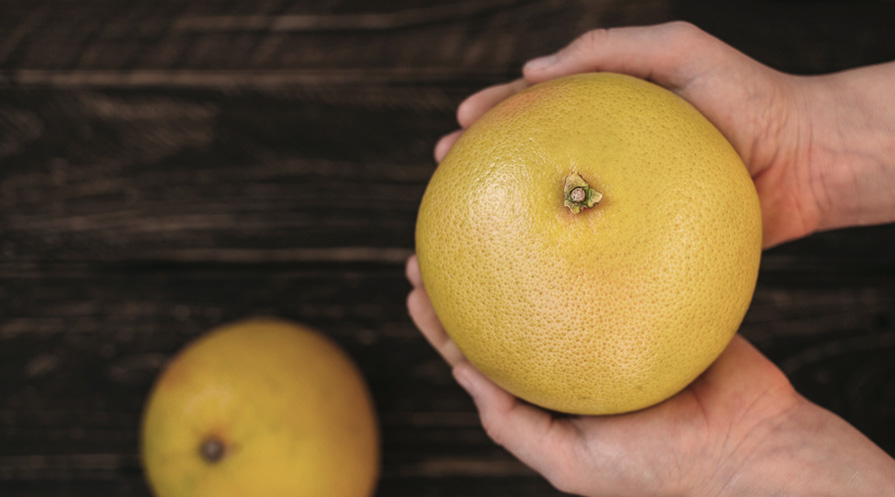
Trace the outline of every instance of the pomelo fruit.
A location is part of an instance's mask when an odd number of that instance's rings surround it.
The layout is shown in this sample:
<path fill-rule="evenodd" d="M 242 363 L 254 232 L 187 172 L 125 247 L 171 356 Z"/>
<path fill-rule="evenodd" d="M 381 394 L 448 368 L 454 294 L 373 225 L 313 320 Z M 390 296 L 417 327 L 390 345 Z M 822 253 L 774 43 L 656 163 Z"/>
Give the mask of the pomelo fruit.
<path fill-rule="evenodd" d="M 492 380 L 516 396 L 549 409 L 576 414 L 611 414 L 640 409 L 660 402 L 684 388 L 715 360 L 736 332 L 752 299 L 761 255 L 761 215 L 755 187 L 739 156 L 721 133 L 689 103 L 657 85 L 625 75 L 592 72 L 538 84 L 501 102 L 462 134 L 433 175 L 421 201 L 416 228 L 416 246 L 423 282 L 443 327 L 468 359 Z"/>
<path fill-rule="evenodd" d="M 253 319 L 217 328 L 182 350 L 166 367 L 153 388 L 144 411 L 141 439 L 142 460 L 150 486 L 157 497 L 250 496 L 283 497 L 370 497 L 373 493 L 379 470 L 379 435 L 372 400 L 366 385 L 353 361 L 334 343 L 316 331 L 286 321 Z"/>

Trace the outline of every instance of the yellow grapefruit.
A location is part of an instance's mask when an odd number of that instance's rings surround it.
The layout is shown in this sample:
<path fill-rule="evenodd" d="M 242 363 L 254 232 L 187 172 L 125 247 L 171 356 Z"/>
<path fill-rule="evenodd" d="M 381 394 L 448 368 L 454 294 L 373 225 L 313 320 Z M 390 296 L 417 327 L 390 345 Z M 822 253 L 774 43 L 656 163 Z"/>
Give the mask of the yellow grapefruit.
<path fill-rule="evenodd" d="M 261 495 L 269 497 L 369 497 L 373 492 L 379 468 L 378 428 L 370 395 L 357 367 L 339 347 L 321 334 L 295 324 L 272 320 L 250 320 L 219 328 L 190 345 L 173 359 L 158 379 L 145 409 L 142 430 L 142 459 L 150 485 L 157 497 L 216 497 Z"/>
<path fill-rule="evenodd" d="M 617 74 L 593 73 L 566 77 L 534 86 L 498 104 L 463 134 L 434 173 L 422 199 L 416 229 L 416 245 L 423 282 L 442 325 L 469 360 L 495 382 L 518 397 L 553 410 L 579 414 L 621 413 L 656 404 L 684 388 L 715 360 L 738 329 L 754 292 L 761 253 L 761 216 L 756 190 L 740 158 L 721 133 L 690 104 L 667 90 L 640 79 Z"/>

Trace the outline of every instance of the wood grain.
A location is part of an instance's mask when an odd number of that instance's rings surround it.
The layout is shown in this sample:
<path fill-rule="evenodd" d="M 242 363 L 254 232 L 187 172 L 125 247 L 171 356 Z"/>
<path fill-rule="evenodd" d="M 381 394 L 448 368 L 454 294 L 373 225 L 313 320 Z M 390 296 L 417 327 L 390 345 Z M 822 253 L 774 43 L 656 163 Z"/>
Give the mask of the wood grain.
<path fill-rule="evenodd" d="M 186 343 L 216 325 L 250 316 L 273 315 L 308 323 L 331 335 L 358 361 L 374 392 L 384 434 L 384 470 L 379 495 L 524 497 L 561 494 L 486 438 L 471 403 L 406 317 L 403 261 L 412 251 L 416 207 L 434 167 L 430 150 L 439 136 L 454 129 L 454 109 L 465 96 L 483 86 L 516 77 L 524 60 L 557 49 L 588 28 L 689 19 L 775 68 L 802 73 L 828 72 L 895 58 L 892 2 L 754 2 L 748 7 L 720 7 L 709 1 L 466 0 L 362 2 L 223 1 L 31 2 L 6 0 L 0 8 L 0 496 L 148 496 L 139 464 L 137 441 L 140 411 L 151 383 L 165 362 Z M 895 226 L 879 226 L 819 234 L 766 252 L 755 298 L 741 331 L 784 369 L 800 392 L 853 423 L 888 452 L 895 455 L 895 267 Z"/>

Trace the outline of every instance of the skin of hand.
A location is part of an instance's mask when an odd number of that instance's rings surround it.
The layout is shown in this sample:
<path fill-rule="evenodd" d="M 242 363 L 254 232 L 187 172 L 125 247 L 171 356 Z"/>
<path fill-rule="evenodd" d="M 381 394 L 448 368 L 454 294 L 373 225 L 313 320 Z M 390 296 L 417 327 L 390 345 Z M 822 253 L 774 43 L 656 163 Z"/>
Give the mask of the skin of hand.
<path fill-rule="evenodd" d="M 558 415 L 523 402 L 497 386 L 470 364 L 443 329 L 427 296 L 415 256 L 407 263 L 407 276 L 413 287 L 406 303 L 411 317 L 424 336 L 451 366 L 456 380 L 472 396 L 488 435 L 563 492 L 590 497 L 627 496 L 864 496 L 895 495 L 895 460 L 842 419 L 803 398 L 792 387 L 782 372 L 742 337 L 736 336 L 718 360 L 685 390 L 659 405 L 629 414 L 596 417 Z M 751 172 L 761 199 L 766 247 L 809 234 L 820 229 L 895 221 L 895 196 L 889 194 L 895 184 L 895 93 L 889 91 L 895 78 L 895 64 L 885 64 L 825 76 L 801 77 L 784 74 L 762 65 L 689 24 L 677 22 L 657 26 L 598 30 L 584 34 L 558 53 L 528 62 L 520 80 L 486 89 L 468 98 L 458 109 L 458 121 L 464 130 L 497 103 L 532 84 L 571 74 L 590 71 L 614 71 L 648 79 L 681 95 L 707 116 L 730 140 Z M 439 163 L 463 130 L 442 137 L 434 151 Z"/>

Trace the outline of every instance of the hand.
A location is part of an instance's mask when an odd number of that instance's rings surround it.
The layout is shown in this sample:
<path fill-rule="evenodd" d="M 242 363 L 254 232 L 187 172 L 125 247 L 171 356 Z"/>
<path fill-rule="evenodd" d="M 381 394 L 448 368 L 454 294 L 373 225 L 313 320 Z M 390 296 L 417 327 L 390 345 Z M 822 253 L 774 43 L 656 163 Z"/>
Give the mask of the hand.
<path fill-rule="evenodd" d="M 868 496 L 895 495 L 895 461 L 843 420 L 804 399 L 796 393 L 780 370 L 738 335 L 718 360 L 685 390 L 657 406 L 629 414 L 599 417 L 557 415 L 522 402 L 493 383 L 468 362 L 442 328 L 423 286 L 415 256 L 407 263 L 407 276 L 413 286 L 407 306 L 414 323 L 453 369 L 456 380 L 472 396 L 488 435 L 562 491 L 588 497 L 619 496 L 842 496 Z"/>
<path fill-rule="evenodd" d="M 523 68 L 524 79 L 486 89 L 468 98 L 458 109 L 458 121 L 464 130 L 499 101 L 535 83 L 576 73 L 592 71 L 619 72 L 647 79 L 667 88 L 689 101 L 722 131 L 742 157 L 756 184 L 762 206 L 765 248 L 824 229 L 895 221 L 895 157 L 895 92 L 891 91 L 895 75 L 895 63 L 819 77 L 801 77 L 783 74 L 757 62 L 690 24 L 677 22 L 651 27 L 615 28 L 588 32 L 554 55 L 532 60 Z M 439 163 L 460 134 L 460 130 L 444 137 L 434 149 Z"/>

